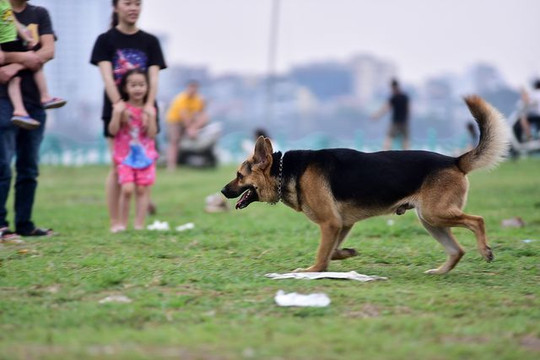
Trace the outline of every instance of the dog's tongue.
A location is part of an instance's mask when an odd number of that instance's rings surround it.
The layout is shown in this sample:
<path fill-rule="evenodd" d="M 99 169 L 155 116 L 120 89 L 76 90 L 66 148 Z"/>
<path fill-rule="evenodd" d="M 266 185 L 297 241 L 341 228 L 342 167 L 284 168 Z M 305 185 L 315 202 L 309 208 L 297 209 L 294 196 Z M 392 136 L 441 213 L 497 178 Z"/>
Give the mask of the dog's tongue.
<path fill-rule="evenodd" d="M 248 199 L 251 193 L 251 190 L 247 190 L 241 197 L 237 203 L 235 208 L 238 209 L 242 209 L 246 207 L 247 205 L 245 201 Z"/>

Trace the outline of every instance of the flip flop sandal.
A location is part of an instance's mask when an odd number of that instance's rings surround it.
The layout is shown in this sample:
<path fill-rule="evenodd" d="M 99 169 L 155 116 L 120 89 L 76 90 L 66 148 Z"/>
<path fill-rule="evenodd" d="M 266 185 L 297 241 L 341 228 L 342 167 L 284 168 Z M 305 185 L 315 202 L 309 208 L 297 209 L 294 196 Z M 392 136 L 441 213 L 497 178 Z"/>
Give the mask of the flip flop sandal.
<path fill-rule="evenodd" d="M 52 229 L 35 228 L 30 232 L 21 234 L 22 236 L 29 237 L 49 237 L 54 235 L 55 234 Z"/>
<path fill-rule="evenodd" d="M 11 119 L 12 123 L 19 127 L 20 127 L 27 130 L 32 130 L 36 129 L 41 125 L 40 122 L 30 117 L 31 116 L 14 115 Z"/>
<path fill-rule="evenodd" d="M 67 102 L 67 101 L 61 98 L 60 98 L 55 97 L 50 100 L 42 103 L 43 108 L 46 109 L 51 109 L 58 108 L 64 106 Z"/>

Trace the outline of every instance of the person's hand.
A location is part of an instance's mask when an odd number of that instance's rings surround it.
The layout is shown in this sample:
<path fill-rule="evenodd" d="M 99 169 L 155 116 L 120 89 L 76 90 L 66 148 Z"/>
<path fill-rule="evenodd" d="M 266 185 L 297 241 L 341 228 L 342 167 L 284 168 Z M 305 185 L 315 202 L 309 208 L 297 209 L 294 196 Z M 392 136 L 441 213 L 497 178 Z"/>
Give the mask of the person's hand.
<path fill-rule="evenodd" d="M 33 49 L 40 43 L 33 38 L 31 38 L 26 41 L 26 45 L 28 49 Z"/>
<path fill-rule="evenodd" d="M 0 83 L 2 84 L 6 84 L 16 75 L 19 70 L 23 69 L 22 64 L 13 63 L 11 64 L 5 65 L 1 67 L 0 68 Z"/>
<path fill-rule="evenodd" d="M 25 68 L 34 72 L 38 70 L 42 67 L 43 63 L 42 59 L 34 52 L 32 51 L 27 51 L 23 53 L 23 60 L 20 62 Z"/>
<path fill-rule="evenodd" d="M 0 50 L 0 65 L 3 65 L 5 61 L 5 57 L 4 52 Z"/>
<path fill-rule="evenodd" d="M 126 109 L 126 105 L 124 101 L 122 100 L 120 100 L 112 105 L 113 113 L 114 114 L 118 114 L 120 117 L 120 121 L 123 122 L 124 120 L 122 115 Z"/>

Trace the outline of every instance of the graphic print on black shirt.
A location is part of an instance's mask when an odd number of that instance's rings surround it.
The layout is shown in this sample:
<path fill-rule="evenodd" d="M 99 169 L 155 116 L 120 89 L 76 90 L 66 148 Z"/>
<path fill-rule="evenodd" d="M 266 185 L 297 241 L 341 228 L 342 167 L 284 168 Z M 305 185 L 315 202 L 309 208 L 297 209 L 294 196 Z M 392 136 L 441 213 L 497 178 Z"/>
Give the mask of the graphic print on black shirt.
<path fill-rule="evenodd" d="M 133 34 L 126 34 L 121 32 L 115 28 L 111 28 L 107 32 L 100 34 L 94 45 L 90 60 L 91 64 L 98 66 L 100 62 L 105 61 L 112 63 L 114 81 L 118 86 L 123 75 L 131 68 L 140 68 L 146 71 L 152 66 L 157 66 L 161 69 L 167 68 L 163 55 L 159 41 L 155 36 L 140 30 Z M 105 92 L 104 97 L 102 119 L 108 122 L 112 114 L 112 105 L 109 99 Z"/>
<path fill-rule="evenodd" d="M 113 67 L 113 72 L 116 85 L 119 86 L 121 81 L 123 77 L 128 71 L 132 69 L 139 68 L 146 71 L 147 69 L 148 58 L 145 53 L 139 50 L 135 49 L 118 49 L 112 61 Z"/>

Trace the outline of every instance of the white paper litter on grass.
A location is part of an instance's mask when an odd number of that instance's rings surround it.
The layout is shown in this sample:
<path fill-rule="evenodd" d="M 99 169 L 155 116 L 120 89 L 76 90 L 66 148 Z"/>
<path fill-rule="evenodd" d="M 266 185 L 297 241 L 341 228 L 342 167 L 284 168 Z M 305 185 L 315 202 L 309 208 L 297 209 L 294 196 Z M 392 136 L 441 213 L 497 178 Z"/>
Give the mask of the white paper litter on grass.
<path fill-rule="evenodd" d="M 195 227 L 194 223 L 190 222 L 176 227 L 176 231 L 184 231 L 192 229 Z"/>
<path fill-rule="evenodd" d="M 112 295 L 98 301 L 101 304 L 114 302 L 112 303 L 130 303 L 133 301 L 126 296 L 122 295 Z"/>
<path fill-rule="evenodd" d="M 354 271 L 348 272 L 309 272 L 287 273 L 280 274 L 274 273 L 265 274 L 266 277 L 273 279 L 305 279 L 309 280 L 322 279 L 343 279 L 354 280 L 364 282 L 379 280 L 387 280 L 387 278 L 373 275 L 368 275 L 360 274 Z"/>
<path fill-rule="evenodd" d="M 162 222 L 158 220 L 155 220 L 154 223 L 151 224 L 147 226 L 148 231 L 149 230 L 153 230 L 168 231 L 170 228 L 168 222 L 164 221 Z"/>
<path fill-rule="evenodd" d="M 278 306 L 284 306 L 317 307 L 325 307 L 329 305 L 331 301 L 329 297 L 324 293 L 302 294 L 294 293 L 286 293 L 282 290 L 279 290 L 276 294 L 274 299 Z"/>

